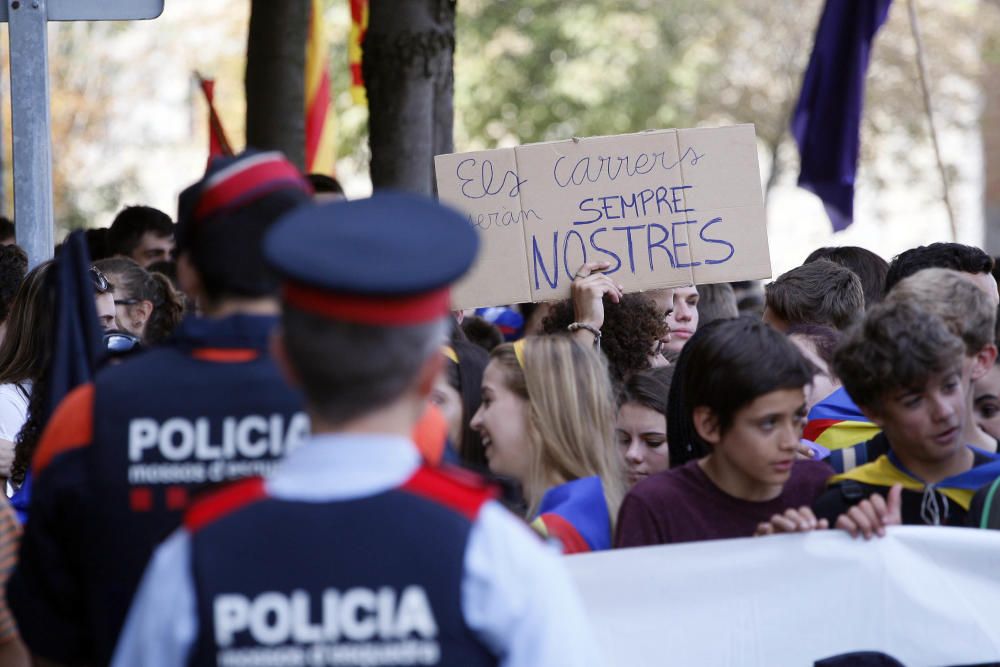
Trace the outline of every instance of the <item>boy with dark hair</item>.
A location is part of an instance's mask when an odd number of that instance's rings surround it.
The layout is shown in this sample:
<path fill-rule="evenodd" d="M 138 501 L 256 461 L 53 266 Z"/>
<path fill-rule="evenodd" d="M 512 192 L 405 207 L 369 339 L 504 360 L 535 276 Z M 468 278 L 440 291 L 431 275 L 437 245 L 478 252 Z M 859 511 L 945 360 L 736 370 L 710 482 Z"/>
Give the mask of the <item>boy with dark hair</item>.
<path fill-rule="evenodd" d="M 992 277 L 993 260 L 989 255 L 979 248 L 951 242 L 941 242 L 909 249 L 898 255 L 891 261 L 885 280 L 885 292 L 888 293 L 899 282 L 905 278 L 927 268 L 940 268 L 951 269 L 971 275 L 975 284 L 985 291 L 995 306 L 1000 304 L 1000 294 L 998 294 L 997 281 Z"/>
<path fill-rule="evenodd" d="M 785 332 L 798 325 L 822 325 L 843 331 L 865 312 L 865 297 L 860 278 L 851 270 L 830 260 L 820 258 L 790 270 L 765 287 L 765 308 L 763 320 L 780 331 Z M 834 452 L 867 440 L 879 431 L 858 410 L 843 389 L 837 389 L 814 405 L 809 411 L 803 435 L 806 439 Z"/>
<path fill-rule="evenodd" d="M 160 210 L 147 206 L 128 206 L 118 213 L 108 231 L 107 244 L 112 255 L 121 255 L 131 258 L 144 268 L 155 262 L 170 259 L 174 248 L 174 226 L 169 216 Z"/>
<path fill-rule="evenodd" d="M 969 274 L 949 269 L 932 268 L 920 271 L 899 282 L 886 296 L 886 301 L 907 301 L 940 318 L 952 333 L 961 339 L 965 347 L 962 377 L 967 386 L 968 412 L 963 438 L 964 443 L 991 452 L 997 452 L 997 440 L 981 429 L 973 418 L 974 382 L 982 378 L 993 367 L 998 355 L 995 334 L 997 309 L 983 290 L 977 286 Z"/>
<path fill-rule="evenodd" d="M 285 277 L 282 330 L 271 346 L 291 380 L 303 388 L 315 434 L 266 480 L 251 480 L 202 501 L 191 510 L 184 526 L 159 549 L 138 593 L 115 657 L 115 665 L 176 664 L 283 664 L 293 656 L 358 656 L 351 664 L 544 665 L 601 665 L 573 590 L 558 558 L 492 499 L 492 491 L 478 481 L 422 466 L 410 434 L 443 363 L 439 347 L 447 332 L 449 285 L 470 267 L 479 241 L 463 216 L 423 197 L 377 194 L 370 199 L 319 206 L 288 215 L 267 238 L 268 257 Z M 268 608 L 301 610 L 278 627 L 259 614 Z"/>
<path fill-rule="evenodd" d="M 902 484 L 901 515 L 903 524 L 963 525 L 974 491 L 1000 475 L 1000 458 L 965 444 L 962 433 L 969 413 L 966 397 L 969 387 L 962 375 L 965 346 L 940 318 L 908 301 L 894 300 L 878 305 L 839 347 L 834 360 L 835 371 L 860 409 L 881 428 L 890 451 L 874 461 L 832 478 L 830 488 L 813 504 L 816 515 L 831 522 L 874 492 L 885 496 L 894 484 Z"/>
<path fill-rule="evenodd" d="M 866 309 L 881 301 L 885 292 L 885 280 L 889 265 L 884 259 L 869 250 L 855 246 L 840 246 L 836 247 L 821 247 L 811 253 L 802 264 L 808 264 L 823 258 L 849 269 L 859 277 L 862 287 Z"/>
<path fill-rule="evenodd" d="M 793 324 L 818 324 L 844 330 L 864 312 L 864 296 L 860 279 L 851 270 L 827 260 L 818 260 L 790 270 L 765 287 L 765 307 L 763 321 L 782 332 Z"/>
<path fill-rule="evenodd" d="M 85 235 L 89 256 L 93 262 L 108 258 L 112 255 L 108 245 L 109 228 L 91 228 L 85 230 Z"/>
<path fill-rule="evenodd" d="M 181 194 L 181 276 L 202 305 L 204 316 L 186 318 L 167 343 L 99 373 L 94 381 L 69 393 L 48 422 L 32 464 L 33 488 L 31 519 L 25 532 L 21 559 L 6 591 L 25 641 L 34 654 L 56 663 L 105 665 L 109 660 L 146 562 L 161 539 L 179 525 L 191 497 L 209 487 L 268 471 L 309 432 L 309 421 L 301 409 L 301 396 L 286 385 L 268 352 L 269 338 L 278 321 L 279 306 L 274 281 L 260 264 L 242 265 L 261 257 L 262 236 L 278 216 L 311 201 L 311 187 L 279 153 L 248 153 L 212 161 L 204 178 Z M 215 251 L 210 297 L 194 256 L 203 259 L 206 245 Z M 225 243 L 235 235 L 240 243 Z"/>
<path fill-rule="evenodd" d="M 940 318 L 952 334 L 959 337 L 966 347 L 962 370 L 962 380 L 967 388 L 966 394 L 970 418 L 966 420 L 962 436 L 963 442 L 988 452 L 997 452 L 997 440 L 981 429 L 973 418 L 973 383 L 984 376 L 992 367 L 997 357 L 997 348 L 994 342 L 996 311 L 985 292 L 972 281 L 968 274 L 948 269 L 931 268 L 922 270 L 898 283 L 885 298 L 886 302 L 909 302 L 921 309 Z M 875 460 L 889 450 L 885 434 L 874 434 L 871 438 L 833 452 L 827 461 L 839 473 Z M 811 424 L 805 429 L 808 434 L 811 430 Z"/>
<path fill-rule="evenodd" d="M 761 322 L 745 317 L 729 320 L 718 320 L 697 331 L 684 347 L 671 388 L 685 398 L 680 415 L 671 414 L 668 423 L 679 418 L 686 428 L 671 429 L 671 434 L 684 431 L 697 449 L 704 448 L 708 455 L 637 483 L 625 498 L 619 514 L 615 544 L 619 547 L 752 536 L 760 523 L 789 508 L 812 504 L 833 472 L 823 463 L 796 460 L 805 412 L 804 387 L 811 381 L 814 369 L 787 338 Z M 671 441 L 671 459 L 676 444 Z"/>

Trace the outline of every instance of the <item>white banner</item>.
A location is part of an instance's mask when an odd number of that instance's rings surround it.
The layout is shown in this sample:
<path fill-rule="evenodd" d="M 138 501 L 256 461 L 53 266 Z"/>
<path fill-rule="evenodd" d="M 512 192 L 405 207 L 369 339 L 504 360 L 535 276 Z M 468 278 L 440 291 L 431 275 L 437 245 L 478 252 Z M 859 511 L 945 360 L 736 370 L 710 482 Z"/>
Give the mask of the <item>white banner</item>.
<path fill-rule="evenodd" d="M 820 659 L 855 651 L 882 651 L 910 667 L 922 665 L 958 665 L 1000 660 L 1000 531 L 906 526 L 893 528 L 885 539 L 853 540 L 842 531 L 706 542 L 601 552 L 565 558 L 578 586 L 596 634 L 611 665 L 635 667 L 660 665 L 738 667 L 807 666 Z"/>

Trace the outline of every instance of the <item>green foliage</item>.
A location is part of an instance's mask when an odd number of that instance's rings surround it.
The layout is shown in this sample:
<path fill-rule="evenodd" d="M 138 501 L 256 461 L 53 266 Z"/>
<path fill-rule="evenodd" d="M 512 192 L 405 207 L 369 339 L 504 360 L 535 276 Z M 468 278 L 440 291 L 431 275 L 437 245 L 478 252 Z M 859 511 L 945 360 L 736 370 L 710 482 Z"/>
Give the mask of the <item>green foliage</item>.
<path fill-rule="evenodd" d="M 769 160 L 762 163 L 768 188 L 797 171 L 797 155 L 788 128 L 822 7 L 822 0 L 702 0 L 667 0 L 636 2 L 605 0 L 571 3 L 554 0 L 464 0 L 459 3 L 456 64 L 456 150 L 468 150 L 541 141 L 673 127 L 752 123 Z M 906 153 L 927 141 L 927 122 L 918 87 L 915 53 L 904 4 L 898 3 L 876 41 L 869 79 L 863 131 L 863 163 L 874 163 L 876 155 L 891 157 L 863 172 L 878 187 L 890 179 L 913 182 L 926 178 L 925 165 L 908 164 Z M 939 125 L 943 130 L 966 130 L 975 123 L 981 14 L 970 0 L 947 3 L 918 2 Z M 956 43 L 957 33 L 970 37 Z"/>
<path fill-rule="evenodd" d="M 456 61 L 456 148 L 466 149 L 686 125 L 692 120 L 690 100 L 697 81 L 686 75 L 681 63 L 699 38 L 697 26 L 712 15 L 715 3 L 679 0 L 669 3 L 669 12 L 662 2 L 615 2 L 610 0 L 582 3 L 568 3 L 555 0 L 469 0 L 459 3 Z"/>

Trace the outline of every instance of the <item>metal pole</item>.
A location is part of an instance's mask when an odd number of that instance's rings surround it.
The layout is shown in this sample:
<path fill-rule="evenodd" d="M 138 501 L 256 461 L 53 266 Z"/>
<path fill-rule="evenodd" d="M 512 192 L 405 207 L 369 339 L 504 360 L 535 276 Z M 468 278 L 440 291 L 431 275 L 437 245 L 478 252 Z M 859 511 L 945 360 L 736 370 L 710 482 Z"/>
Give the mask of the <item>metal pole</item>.
<path fill-rule="evenodd" d="M 52 172 L 47 39 L 47 0 L 6 0 L 9 13 L 9 25 L 14 203 L 17 243 L 27 252 L 30 268 L 52 257 L 54 248 L 52 201 Z"/>
<path fill-rule="evenodd" d="M 958 233 L 956 219 L 950 198 L 947 174 L 941 153 L 935 123 L 931 98 L 929 88 L 929 77 L 918 18 L 913 0 L 908 0 L 908 10 L 911 28 L 915 42 L 916 49 L 919 78 L 925 109 L 927 115 L 932 143 L 942 184 L 943 194 L 943 200 L 949 220 L 952 236 L 952 241 L 957 241 Z"/>

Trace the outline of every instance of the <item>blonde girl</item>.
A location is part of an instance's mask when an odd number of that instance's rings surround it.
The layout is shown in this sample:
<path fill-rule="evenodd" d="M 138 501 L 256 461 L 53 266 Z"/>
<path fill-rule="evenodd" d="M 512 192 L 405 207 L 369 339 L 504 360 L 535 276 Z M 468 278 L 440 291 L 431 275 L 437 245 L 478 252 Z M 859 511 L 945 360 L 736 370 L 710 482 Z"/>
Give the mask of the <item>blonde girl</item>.
<path fill-rule="evenodd" d="M 614 448 L 615 406 L 605 364 L 598 352 L 565 336 L 542 336 L 500 346 L 493 350 L 482 384 L 482 402 L 470 425 L 481 434 L 488 466 L 494 474 L 511 477 L 521 483 L 528 506 L 527 518 L 542 535 L 559 539 L 566 554 L 610 548 L 614 520 L 624 494 L 623 472 Z"/>

